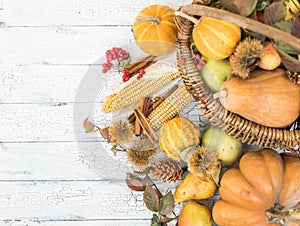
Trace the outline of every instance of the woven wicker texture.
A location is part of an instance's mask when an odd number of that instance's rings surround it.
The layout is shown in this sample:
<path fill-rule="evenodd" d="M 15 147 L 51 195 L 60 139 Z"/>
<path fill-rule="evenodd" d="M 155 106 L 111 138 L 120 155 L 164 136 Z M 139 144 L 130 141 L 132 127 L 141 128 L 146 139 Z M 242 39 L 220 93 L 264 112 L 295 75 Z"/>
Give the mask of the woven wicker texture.
<path fill-rule="evenodd" d="M 280 148 L 284 149 L 293 148 L 300 145 L 300 130 L 276 129 L 260 125 L 245 119 L 238 115 L 228 111 L 223 107 L 219 101 L 213 98 L 213 94 L 205 84 L 196 67 L 194 64 L 190 48 L 190 37 L 193 26 L 192 22 L 179 16 L 176 16 L 176 22 L 178 27 L 177 44 L 177 59 L 184 59 L 185 63 L 184 65 L 178 64 L 178 68 L 182 71 L 182 77 L 186 86 L 188 91 L 192 94 L 199 107 L 201 110 L 211 123 L 223 129 L 233 136 L 250 145 L 257 145 L 261 147 L 272 148 Z M 294 83 L 299 84 L 299 73 L 289 73 L 289 77 Z"/>

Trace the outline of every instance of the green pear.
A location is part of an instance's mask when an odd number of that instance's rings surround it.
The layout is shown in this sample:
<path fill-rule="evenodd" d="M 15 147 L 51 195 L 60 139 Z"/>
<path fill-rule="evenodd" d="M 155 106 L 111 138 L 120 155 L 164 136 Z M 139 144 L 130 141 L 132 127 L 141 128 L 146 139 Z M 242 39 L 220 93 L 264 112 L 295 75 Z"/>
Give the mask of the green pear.
<path fill-rule="evenodd" d="M 206 61 L 206 63 L 200 71 L 200 75 L 203 77 L 204 81 L 211 90 L 211 91 L 216 92 L 220 90 L 224 82 L 225 81 L 232 77 L 232 70 L 230 64 L 228 60 L 213 60 L 206 58 L 201 59 Z"/>
<path fill-rule="evenodd" d="M 202 145 L 205 147 L 210 148 L 216 151 L 217 155 L 217 157 L 221 162 L 223 166 L 229 166 L 236 162 L 240 156 L 242 152 L 242 145 L 240 141 L 235 138 L 224 131 L 216 127 L 211 127 L 203 134 L 202 141 Z"/>

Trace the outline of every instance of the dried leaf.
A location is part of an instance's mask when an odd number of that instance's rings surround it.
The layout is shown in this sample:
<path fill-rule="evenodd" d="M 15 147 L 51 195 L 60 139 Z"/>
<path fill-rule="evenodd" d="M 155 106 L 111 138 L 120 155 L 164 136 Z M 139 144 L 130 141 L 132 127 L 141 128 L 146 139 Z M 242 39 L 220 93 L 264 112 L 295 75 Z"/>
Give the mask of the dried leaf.
<path fill-rule="evenodd" d="M 254 10 L 255 9 L 258 2 L 258 0 L 220 0 L 221 5 L 222 5 L 228 10 L 234 13 L 239 14 L 246 17 L 250 15 Z"/>
<path fill-rule="evenodd" d="M 147 174 L 143 180 L 143 184 L 146 186 L 152 186 L 153 185 L 153 181 L 151 179 Z"/>
<path fill-rule="evenodd" d="M 142 179 L 133 175 L 134 174 L 128 173 L 126 175 L 126 180 L 127 186 L 131 189 L 135 191 L 144 191 L 146 187 Z"/>
<path fill-rule="evenodd" d="M 300 18 L 298 17 L 299 18 L 295 18 L 292 24 L 291 29 L 291 34 L 298 38 L 300 38 Z"/>
<path fill-rule="evenodd" d="M 289 71 L 296 72 L 300 72 L 300 61 L 295 58 L 291 56 L 286 53 L 282 52 L 279 51 L 280 56 L 283 64 Z"/>
<path fill-rule="evenodd" d="M 220 178 L 221 167 L 221 163 L 219 162 L 218 168 L 216 169 L 212 172 L 211 173 L 210 175 L 214 181 L 218 186 Z"/>
<path fill-rule="evenodd" d="M 158 212 L 159 208 L 159 196 L 156 190 L 150 185 L 146 186 L 143 196 L 144 201 L 146 206 L 150 211 L 154 212 Z"/>
<path fill-rule="evenodd" d="M 283 52 L 290 54 L 300 54 L 300 51 L 297 50 L 282 42 L 280 42 L 276 41 L 276 43 L 277 47 L 276 47 L 278 51 Z M 293 21 L 282 21 L 275 23 L 274 26 L 279 29 L 287 33 L 291 34 L 292 22 Z"/>
<path fill-rule="evenodd" d="M 98 129 L 89 119 L 89 117 L 85 119 L 83 125 L 84 128 L 86 133 L 89 133 L 98 131 Z"/>
<path fill-rule="evenodd" d="M 175 206 L 174 201 L 173 195 L 171 191 L 170 191 L 162 197 L 159 202 L 159 213 L 162 215 L 167 215 L 173 211 Z"/>
<path fill-rule="evenodd" d="M 285 20 L 284 19 L 286 15 L 286 9 L 283 3 L 283 1 L 279 1 L 273 3 L 267 7 L 265 8 L 264 13 L 264 23 L 270 25 L 272 25 L 283 20 Z"/>

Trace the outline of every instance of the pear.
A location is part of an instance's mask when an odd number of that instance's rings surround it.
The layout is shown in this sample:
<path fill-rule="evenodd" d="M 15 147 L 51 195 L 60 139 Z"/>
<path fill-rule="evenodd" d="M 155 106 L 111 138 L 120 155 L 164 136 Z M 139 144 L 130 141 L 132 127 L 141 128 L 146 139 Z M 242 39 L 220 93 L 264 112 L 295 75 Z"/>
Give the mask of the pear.
<path fill-rule="evenodd" d="M 217 152 L 217 157 L 221 162 L 223 167 L 224 166 L 229 166 L 236 162 L 240 156 L 242 151 L 242 145 L 240 141 L 235 138 L 224 131 L 216 127 L 211 127 L 203 134 L 202 141 L 202 145 L 205 147 L 212 149 Z"/>
<path fill-rule="evenodd" d="M 194 202 L 188 202 L 182 209 L 179 216 L 178 221 L 178 226 L 212 226 L 212 218 L 210 209 L 206 206 L 205 205 Z"/>
<path fill-rule="evenodd" d="M 177 202 L 184 202 L 190 200 L 200 200 L 207 199 L 213 196 L 217 188 L 217 186 L 211 176 L 208 175 L 205 177 L 200 178 L 200 177 L 194 175 L 189 172 L 183 180 L 178 186 L 174 194 L 174 201 Z"/>
<path fill-rule="evenodd" d="M 220 90 L 224 81 L 228 80 L 232 75 L 232 69 L 228 60 L 212 60 L 207 58 L 203 58 L 206 62 L 206 63 L 200 71 L 200 75 L 203 77 L 204 81 L 208 87 L 209 87 L 212 92 L 216 92 Z"/>

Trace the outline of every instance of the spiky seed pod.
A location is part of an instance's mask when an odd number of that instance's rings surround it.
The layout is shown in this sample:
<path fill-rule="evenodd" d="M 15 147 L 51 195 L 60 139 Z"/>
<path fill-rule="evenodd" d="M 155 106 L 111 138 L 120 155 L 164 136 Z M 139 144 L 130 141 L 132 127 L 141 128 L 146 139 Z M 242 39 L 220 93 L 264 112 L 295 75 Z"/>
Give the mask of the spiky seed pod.
<path fill-rule="evenodd" d="M 158 147 L 146 136 L 139 136 L 134 142 L 132 147 L 131 148 L 131 149 L 143 151 L 147 151 L 156 149 Z"/>
<path fill-rule="evenodd" d="M 183 172 L 183 170 L 180 165 L 178 161 L 173 160 L 169 159 L 164 159 L 158 162 L 153 165 L 151 171 L 150 169 L 150 174 L 151 174 L 153 178 L 155 178 L 164 182 L 174 182 L 181 179 Z"/>
<path fill-rule="evenodd" d="M 243 40 L 243 41 L 239 43 L 235 49 L 234 53 L 230 58 L 230 62 L 232 69 L 233 74 L 235 74 L 239 76 L 244 79 L 249 77 L 250 69 L 255 64 L 257 60 L 261 55 L 263 51 L 263 45 L 260 40 L 248 37 Z"/>
<path fill-rule="evenodd" d="M 134 134 L 134 129 L 132 125 L 128 121 L 116 120 L 109 126 L 109 133 L 113 141 L 117 142 L 118 143 L 126 143 L 130 141 L 133 138 Z"/>
<path fill-rule="evenodd" d="M 152 150 L 143 151 L 131 149 L 128 149 L 127 152 L 128 158 L 131 163 L 135 166 L 140 168 L 144 168 L 149 167 L 151 162 L 150 157 L 151 157 L 157 154 L 157 150 L 156 149 Z"/>
<path fill-rule="evenodd" d="M 212 149 L 210 149 L 203 147 L 198 147 L 192 154 L 188 161 L 188 170 L 193 174 L 201 178 L 206 176 L 209 175 L 213 177 L 220 172 L 221 167 L 221 163 L 220 162 L 217 158 L 216 152 Z"/>

